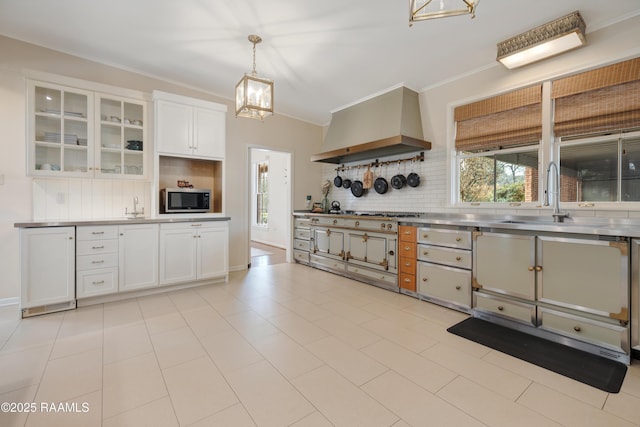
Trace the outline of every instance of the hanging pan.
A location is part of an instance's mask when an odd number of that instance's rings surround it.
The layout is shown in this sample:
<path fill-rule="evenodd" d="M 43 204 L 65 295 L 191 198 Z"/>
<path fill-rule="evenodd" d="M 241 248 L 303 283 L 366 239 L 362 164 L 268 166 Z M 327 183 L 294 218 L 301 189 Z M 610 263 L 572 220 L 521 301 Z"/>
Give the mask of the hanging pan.
<path fill-rule="evenodd" d="M 412 171 L 407 177 L 407 184 L 411 187 L 418 187 L 420 184 L 420 176 L 416 173 L 414 171 L 414 167 L 415 159 L 413 159 L 412 162 Z"/>
<path fill-rule="evenodd" d="M 378 175 L 374 182 L 374 187 L 375 191 L 379 194 L 383 194 L 387 192 L 388 188 L 388 184 L 386 179 L 379 174 Z M 381 165 L 377 167 L 381 168 Z"/>
<path fill-rule="evenodd" d="M 334 182 L 335 187 L 341 187 L 343 183 L 343 180 L 341 176 L 340 178 L 339 172 L 339 168 L 336 169 L 337 173 L 337 176 L 335 177 L 333 182 Z"/>

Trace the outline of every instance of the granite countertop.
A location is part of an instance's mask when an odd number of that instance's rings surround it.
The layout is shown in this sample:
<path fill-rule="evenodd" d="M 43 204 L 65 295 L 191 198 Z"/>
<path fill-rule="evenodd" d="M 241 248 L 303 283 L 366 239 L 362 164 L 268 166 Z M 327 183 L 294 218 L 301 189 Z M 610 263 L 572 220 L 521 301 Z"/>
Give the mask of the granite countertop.
<path fill-rule="evenodd" d="M 212 216 L 192 217 L 177 216 L 173 215 L 171 216 L 161 216 L 152 218 L 148 217 L 127 218 L 87 219 L 65 220 L 56 220 L 30 221 L 14 223 L 14 228 L 28 228 L 51 227 L 76 226 L 116 225 L 137 224 L 171 223 L 192 222 L 217 221 L 230 221 L 231 217 L 216 217 Z"/>

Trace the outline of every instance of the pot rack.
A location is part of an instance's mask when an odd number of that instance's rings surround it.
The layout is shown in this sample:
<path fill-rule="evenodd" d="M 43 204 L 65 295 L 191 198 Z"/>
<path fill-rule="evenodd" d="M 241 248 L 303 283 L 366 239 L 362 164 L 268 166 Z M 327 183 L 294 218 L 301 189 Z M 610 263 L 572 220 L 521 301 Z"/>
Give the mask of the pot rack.
<path fill-rule="evenodd" d="M 418 162 L 416 161 L 424 162 L 424 152 L 420 152 L 420 153 L 412 157 L 393 160 L 386 161 L 382 161 L 382 162 L 377 159 L 373 162 L 354 165 L 348 166 L 343 165 L 335 168 L 336 172 L 342 172 L 347 171 L 353 169 L 359 169 L 363 167 L 376 168 L 374 167 L 388 166 L 394 164 L 399 164 L 405 162 Z"/>

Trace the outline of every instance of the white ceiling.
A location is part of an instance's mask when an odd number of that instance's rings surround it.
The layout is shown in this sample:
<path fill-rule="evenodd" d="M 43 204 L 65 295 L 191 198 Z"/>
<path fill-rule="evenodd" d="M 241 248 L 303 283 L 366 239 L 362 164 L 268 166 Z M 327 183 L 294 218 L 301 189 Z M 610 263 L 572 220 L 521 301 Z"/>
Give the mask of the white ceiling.
<path fill-rule="evenodd" d="M 409 28 L 408 23 L 408 0 L 102 0 L 0 0 L 0 34 L 46 47 L 197 88 L 233 100 L 235 85 L 245 72 L 251 71 L 252 61 L 251 44 L 247 39 L 248 34 L 259 34 L 264 40 L 257 47 L 257 75 L 275 80 L 275 112 L 322 125 L 329 121 L 331 111 L 402 83 L 417 91 L 481 68 L 495 65 L 496 43 L 512 36 L 576 10 L 580 11 L 587 24 L 587 33 L 640 13 L 640 0 L 482 0 L 478 6 L 476 18 L 472 20 L 468 15 L 420 22 Z"/>

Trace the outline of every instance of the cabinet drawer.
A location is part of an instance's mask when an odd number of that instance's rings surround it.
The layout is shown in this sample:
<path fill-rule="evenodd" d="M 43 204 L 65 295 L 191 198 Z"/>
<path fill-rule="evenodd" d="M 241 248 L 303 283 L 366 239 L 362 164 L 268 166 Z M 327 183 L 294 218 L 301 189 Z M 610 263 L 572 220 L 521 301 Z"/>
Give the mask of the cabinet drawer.
<path fill-rule="evenodd" d="M 294 249 L 308 252 L 310 249 L 310 242 L 311 241 L 307 240 L 294 239 Z"/>
<path fill-rule="evenodd" d="M 294 258 L 297 262 L 298 261 L 306 263 L 309 263 L 309 252 L 302 251 L 295 249 L 294 250 Z"/>
<path fill-rule="evenodd" d="M 472 237 L 470 231 L 456 230 L 436 229 L 423 227 L 418 229 L 417 236 L 417 242 L 420 243 L 441 246 L 445 246 L 464 249 L 471 249 L 472 245 Z"/>
<path fill-rule="evenodd" d="M 419 262 L 417 264 L 417 283 L 418 293 L 425 296 L 452 302 L 456 304 L 469 308 L 471 307 L 471 271 Z"/>
<path fill-rule="evenodd" d="M 474 309 L 494 314 L 532 326 L 536 326 L 536 319 L 535 306 L 528 304 L 509 300 L 478 292 L 474 292 Z"/>
<path fill-rule="evenodd" d="M 398 284 L 400 288 L 412 291 L 412 292 L 416 292 L 416 278 L 414 274 L 409 274 L 403 273 L 401 272 L 398 277 Z"/>
<path fill-rule="evenodd" d="M 399 226 L 398 229 L 398 235 L 399 241 L 404 242 L 416 242 L 416 235 L 417 227 L 411 226 Z"/>
<path fill-rule="evenodd" d="M 94 240 L 105 239 L 117 239 L 118 233 L 117 226 L 79 226 L 76 230 L 77 240 L 80 241 Z"/>
<path fill-rule="evenodd" d="M 102 240 L 80 241 L 76 242 L 76 251 L 77 255 L 86 255 L 107 253 L 118 252 L 118 242 L 117 238 L 112 240 Z"/>
<path fill-rule="evenodd" d="M 347 267 L 347 271 L 359 275 L 372 279 L 390 284 L 397 287 L 397 276 L 395 275 L 385 273 L 356 266 L 348 265 Z"/>
<path fill-rule="evenodd" d="M 344 261 L 339 261 L 324 257 L 311 254 L 310 253 L 309 262 L 319 266 L 328 268 L 333 270 L 337 270 L 344 271 L 345 269 L 345 265 Z"/>
<path fill-rule="evenodd" d="M 114 267 L 118 267 L 118 254 L 113 252 L 109 253 L 86 255 L 80 255 L 76 257 L 76 270 L 78 271 L 96 269 L 109 268 Z"/>
<path fill-rule="evenodd" d="M 416 260 L 413 258 L 409 258 L 401 257 L 399 260 L 399 269 L 401 273 L 410 274 L 415 275 L 416 271 Z"/>
<path fill-rule="evenodd" d="M 430 262 L 434 263 L 447 265 L 459 268 L 471 269 L 472 263 L 472 255 L 471 251 L 459 249 L 454 249 L 421 244 L 418 245 L 417 258 L 422 261 Z"/>
<path fill-rule="evenodd" d="M 79 272 L 77 273 L 76 284 L 76 290 L 77 298 L 89 297 L 117 292 L 118 284 L 118 268 L 111 268 L 109 269 L 90 270 Z"/>
<path fill-rule="evenodd" d="M 310 230 L 308 229 L 295 229 L 294 232 L 294 237 L 295 239 L 308 240 L 310 239 Z"/>
<path fill-rule="evenodd" d="M 398 256 L 403 257 L 415 259 L 416 257 L 416 245 L 415 243 L 407 242 L 398 242 Z"/>
<path fill-rule="evenodd" d="M 628 332 L 627 328 L 612 324 L 602 322 L 544 308 L 539 308 L 539 315 L 542 329 L 580 340 L 626 353 L 629 353 Z"/>
<path fill-rule="evenodd" d="M 294 221 L 294 228 L 306 228 L 308 229 L 310 225 L 310 218 L 295 218 Z"/>

